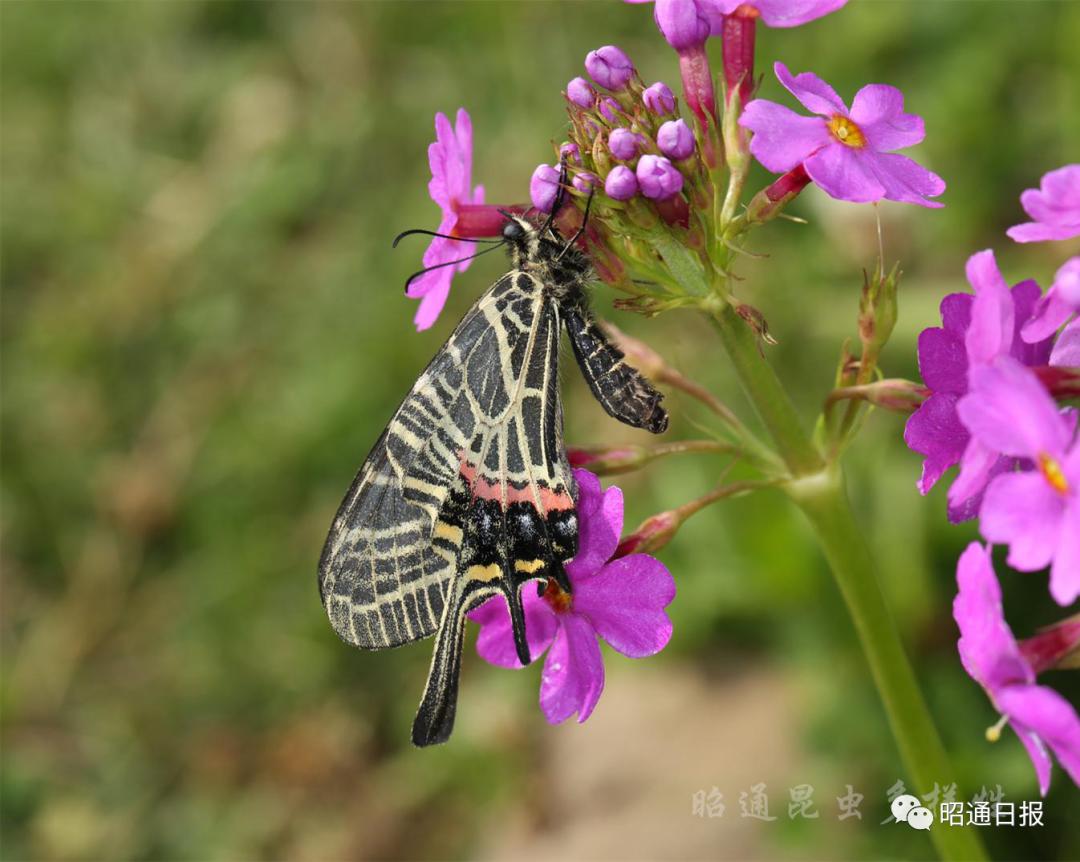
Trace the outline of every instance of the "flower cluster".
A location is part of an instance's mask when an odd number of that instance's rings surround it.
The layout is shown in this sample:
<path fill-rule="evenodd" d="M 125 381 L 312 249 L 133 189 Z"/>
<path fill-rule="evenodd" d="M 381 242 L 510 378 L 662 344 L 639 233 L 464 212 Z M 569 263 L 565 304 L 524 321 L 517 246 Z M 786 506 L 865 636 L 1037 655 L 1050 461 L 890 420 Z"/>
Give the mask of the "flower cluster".
<path fill-rule="evenodd" d="M 919 488 L 924 495 L 957 462 L 961 470 L 949 490 L 949 516 L 954 522 L 977 517 L 981 534 L 991 547 L 973 544 L 959 560 L 955 616 L 961 630 L 960 651 L 966 670 L 986 689 L 995 707 L 1017 732 L 1031 756 L 1044 794 L 1050 781 L 1049 747 L 1074 779 L 1080 784 L 1080 718 L 1054 691 L 1034 684 L 1035 674 L 1080 648 L 1080 626 L 1069 620 L 1056 627 L 1060 648 L 1036 668 L 1025 658 L 1002 618 L 1001 599 L 991 558 L 993 544 L 1007 545 L 1007 564 L 1022 573 L 1049 569 L 1049 595 L 1063 607 L 1080 599 L 1080 442 L 1075 411 L 1060 405 L 1055 395 L 1077 395 L 1078 320 L 1057 331 L 1078 309 L 1070 300 L 1080 257 L 1067 262 L 1045 296 L 1032 279 L 1008 287 L 991 250 L 970 257 L 966 273 L 973 292 L 947 295 L 941 305 L 942 326 L 923 330 L 918 341 L 919 367 L 930 395 L 908 420 L 904 440 L 925 458 Z M 1008 234 L 1019 241 L 1066 238 L 1080 234 L 1080 166 L 1070 166 L 1044 176 L 1042 190 L 1025 192 L 1021 202 L 1035 221 L 1012 228 Z M 1000 728 L 988 735 L 996 740 Z"/>
<path fill-rule="evenodd" d="M 592 82 L 580 76 L 569 81 L 565 93 L 571 124 L 571 140 L 559 148 L 578 195 L 603 194 L 610 209 L 637 197 L 660 203 L 664 213 L 685 213 L 685 202 L 674 202 L 684 189 L 685 175 L 697 170 L 695 135 L 684 120 L 675 117 L 677 106 L 673 91 L 661 81 L 645 87 L 628 56 L 616 46 L 605 46 L 588 54 L 584 66 Z M 554 190 L 537 179 L 550 177 L 557 183 L 559 169 L 547 164 L 536 167 L 530 189 L 533 204 L 538 210 L 549 211 L 555 199 Z"/>

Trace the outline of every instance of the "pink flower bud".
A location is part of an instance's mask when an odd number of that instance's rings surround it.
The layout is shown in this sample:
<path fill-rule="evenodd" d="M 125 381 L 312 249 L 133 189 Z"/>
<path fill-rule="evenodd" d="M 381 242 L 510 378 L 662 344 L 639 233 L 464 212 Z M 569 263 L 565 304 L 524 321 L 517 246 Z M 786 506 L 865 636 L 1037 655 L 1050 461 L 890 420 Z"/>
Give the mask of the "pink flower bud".
<path fill-rule="evenodd" d="M 576 105 L 585 109 L 590 109 L 595 105 L 596 97 L 595 91 L 588 81 L 581 77 L 576 77 L 568 83 L 566 91 L 567 98 Z"/>
<path fill-rule="evenodd" d="M 681 52 L 691 47 L 703 45 L 711 32 L 710 22 L 700 11 L 696 0 L 655 0 L 654 17 L 657 25 L 667 42 L 677 51 Z"/>
<path fill-rule="evenodd" d="M 668 86 L 662 82 L 656 82 L 645 89 L 641 97 L 646 107 L 651 113 L 661 116 L 674 114 L 675 106 L 674 95 Z"/>
<path fill-rule="evenodd" d="M 639 145 L 638 135 L 625 128 L 616 128 L 610 132 L 608 138 L 609 150 L 616 159 L 625 160 L 630 160 L 637 157 Z"/>
<path fill-rule="evenodd" d="M 555 200 L 558 191 L 560 175 L 559 170 L 549 164 L 541 164 L 534 170 L 530 183 L 530 196 L 533 204 L 536 209 L 543 212 L 549 212 Z"/>
<path fill-rule="evenodd" d="M 600 85 L 611 91 L 621 90 L 630 80 L 634 73 L 634 67 L 627 55 L 618 46 L 608 45 L 591 52 L 586 56 L 585 67 L 589 75 Z"/>
<path fill-rule="evenodd" d="M 638 181 L 633 170 L 623 165 L 617 165 L 607 176 L 604 187 L 605 193 L 610 197 L 616 200 L 628 200 L 636 195 L 639 189 Z"/>
<path fill-rule="evenodd" d="M 661 152 L 670 159 L 679 161 L 687 158 L 694 153 L 695 143 L 694 134 L 682 118 L 661 124 L 657 134 L 657 144 Z"/>
<path fill-rule="evenodd" d="M 575 175 L 572 181 L 573 187 L 581 193 L 586 194 L 591 191 L 593 187 L 599 183 L 598 177 L 590 172 L 582 171 Z"/>
<path fill-rule="evenodd" d="M 662 200 L 670 197 L 681 191 L 683 184 L 683 178 L 681 174 L 666 157 L 647 154 L 639 160 L 636 172 L 636 177 L 642 193 L 645 197 L 656 200 Z"/>

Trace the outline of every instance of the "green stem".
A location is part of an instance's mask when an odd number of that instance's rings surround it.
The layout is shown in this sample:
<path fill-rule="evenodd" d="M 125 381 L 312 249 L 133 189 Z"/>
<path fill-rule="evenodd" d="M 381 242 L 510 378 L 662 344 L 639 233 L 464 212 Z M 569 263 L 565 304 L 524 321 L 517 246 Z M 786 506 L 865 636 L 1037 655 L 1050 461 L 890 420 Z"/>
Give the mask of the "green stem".
<path fill-rule="evenodd" d="M 922 694 L 877 580 L 873 560 L 848 501 L 839 464 L 827 465 L 802 427 L 794 407 L 771 367 L 760 353 L 754 334 L 727 303 L 710 308 L 721 338 L 748 395 L 769 430 L 793 477 L 785 489 L 808 517 L 831 568 L 852 619 L 904 763 L 918 790 L 954 781 L 954 773 Z M 987 858 L 979 836 L 970 828 L 936 824 L 929 834 L 942 860 L 982 860 Z"/>

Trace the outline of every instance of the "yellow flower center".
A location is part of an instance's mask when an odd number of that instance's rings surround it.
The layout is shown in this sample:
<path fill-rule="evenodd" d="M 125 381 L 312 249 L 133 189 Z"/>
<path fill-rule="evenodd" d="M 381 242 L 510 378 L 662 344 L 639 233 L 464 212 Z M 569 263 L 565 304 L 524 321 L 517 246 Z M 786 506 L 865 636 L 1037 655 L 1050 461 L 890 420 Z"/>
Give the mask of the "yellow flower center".
<path fill-rule="evenodd" d="M 1059 462 L 1048 454 L 1042 452 L 1038 457 L 1037 462 L 1039 471 L 1054 490 L 1063 496 L 1069 492 L 1069 486 L 1063 470 Z"/>
<path fill-rule="evenodd" d="M 845 145 L 854 148 L 863 148 L 866 143 L 865 137 L 857 124 L 842 115 L 834 114 L 827 124 L 828 130 L 836 140 Z"/>
<path fill-rule="evenodd" d="M 986 740 L 992 743 L 999 740 L 1003 729 L 1008 719 L 1007 715 L 1001 715 L 999 721 L 994 725 L 988 728 L 985 732 Z"/>

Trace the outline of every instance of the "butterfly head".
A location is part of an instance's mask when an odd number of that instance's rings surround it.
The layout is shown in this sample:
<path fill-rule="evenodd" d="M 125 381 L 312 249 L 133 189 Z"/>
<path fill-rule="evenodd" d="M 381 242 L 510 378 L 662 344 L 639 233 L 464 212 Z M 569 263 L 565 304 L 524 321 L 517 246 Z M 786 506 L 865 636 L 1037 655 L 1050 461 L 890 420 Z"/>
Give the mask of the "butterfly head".
<path fill-rule="evenodd" d="M 586 256 L 561 236 L 549 219 L 541 226 L 537 226 L 526 218 L 506 212 L 507 220 L 502 229 L 502 237 L 509 250 L 513 267 L 534 273 L 553 288 L 582 284 L 590 278 L 591 268 Z"/>

